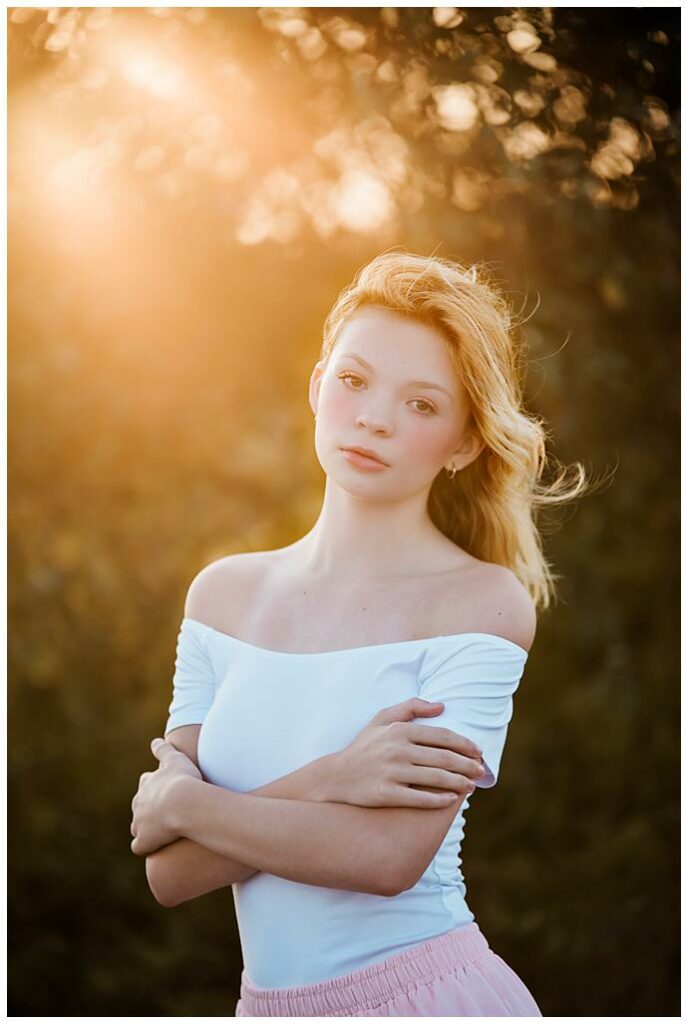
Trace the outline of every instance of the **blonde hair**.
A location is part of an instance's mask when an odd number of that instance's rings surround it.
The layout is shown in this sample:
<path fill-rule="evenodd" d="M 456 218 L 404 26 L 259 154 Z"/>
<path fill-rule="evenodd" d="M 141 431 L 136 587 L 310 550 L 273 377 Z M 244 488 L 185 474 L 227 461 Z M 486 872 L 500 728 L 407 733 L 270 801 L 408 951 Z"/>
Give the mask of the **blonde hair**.
<path fill-rule="evenodd" d="M 488 280 L 487 273 L 477 265 L 466 267 L 446 258 L 387 251 L 366 264 L 340 294 L 325 319 L 321 357 L 327 361 L 348 318 L 363 305 L 377 305 L 439 329 L 447 341 L 451 360 L 469 397 L 471 416 L 468 420 L 486 444 L 479 456 L 452 479 L 442 470 L 431 486 L 427 508 L 432 520 L 442 532 L 474 557 L 509 567 L 528 590 L 537 608 L 547 608 L 557 593 L 554 581 L 562 577 L 553 572 L 543 554 L 541 537 L 536 522 L 538 507 L 571 501 L 587 489 L 585 469 L 577 462 L 578 479 L 569 486 L 565 485 L 566 468 L 550 457 L 562 470 L 553 482 L 544 486 L 539 480 L 548 462 L 544 447 L 548 436 L 542 421 L 523 409 L 524 349 L 513 339 L 513 316 L 504 297 Z"/>

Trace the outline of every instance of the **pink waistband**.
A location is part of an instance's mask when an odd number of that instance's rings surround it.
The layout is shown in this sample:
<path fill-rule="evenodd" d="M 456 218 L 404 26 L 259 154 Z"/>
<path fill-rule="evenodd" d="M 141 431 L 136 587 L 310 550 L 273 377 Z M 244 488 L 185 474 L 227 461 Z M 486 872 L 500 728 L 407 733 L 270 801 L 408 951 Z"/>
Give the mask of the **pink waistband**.
<path fill-rule="evenodd" d="M 476 921 L 409 948 L 403 952 L 350 973 L 308 985 L 283 988 L 262 988 L 252 985 L 244 969 L 241 978 L 240 996 L 242 1015 L 257 1016 L 323 1016 L 356 1015 L 355 1011 L 371 1009 L 462 965 L 478 959 L 491 949 Z"/>

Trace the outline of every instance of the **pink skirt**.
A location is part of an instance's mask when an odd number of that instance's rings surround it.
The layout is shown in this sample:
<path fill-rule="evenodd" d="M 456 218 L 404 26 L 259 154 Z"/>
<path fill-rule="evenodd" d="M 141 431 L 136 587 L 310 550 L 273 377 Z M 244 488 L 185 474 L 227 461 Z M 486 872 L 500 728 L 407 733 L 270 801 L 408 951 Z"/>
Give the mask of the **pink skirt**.
<path fill-rule="evenodd" d="M 542 1017 L 541 1012 L 526 985 L 501 957 L 492 950 L 476 922 L 435 937 L 392 957 L 350 973 L 308 985 L 284 988 L 260 988 L 252 984 L 244 969 L 241 976 L 240 996 L 236 1008 L 235 1016 L 521 1016 Z"/>

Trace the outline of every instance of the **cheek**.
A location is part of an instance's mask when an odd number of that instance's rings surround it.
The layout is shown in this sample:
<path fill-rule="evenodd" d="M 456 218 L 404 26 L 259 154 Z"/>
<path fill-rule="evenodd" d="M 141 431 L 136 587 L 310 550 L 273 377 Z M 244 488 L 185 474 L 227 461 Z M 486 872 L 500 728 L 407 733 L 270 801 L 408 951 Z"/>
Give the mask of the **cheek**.
<path fill-rule="evenodd" d="M 355 410 L 356 404 L 356 396 L 346 392 L 332 381 L 323 384 L 320 394 L 319 405 L 323 413 L 323 418 L 330 422 L 339 423 L 350 419 Z"/>
<path fill-rule="evenodd" d="M 452 439 L 449 430 L 443 426 L 437 426 L 427 423 L 423 423 L 408 430 L 404 443 L 404 450 L 412 461 L 420 463 L 442 461 L 452 449 L 451 443 Z"/>

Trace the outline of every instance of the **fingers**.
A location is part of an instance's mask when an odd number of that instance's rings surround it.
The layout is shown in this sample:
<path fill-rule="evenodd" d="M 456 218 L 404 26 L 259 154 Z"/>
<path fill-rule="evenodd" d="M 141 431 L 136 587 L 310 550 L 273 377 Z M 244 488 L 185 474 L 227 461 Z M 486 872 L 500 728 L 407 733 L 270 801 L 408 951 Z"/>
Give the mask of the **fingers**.
<path fill-rule="evenodd" d="M 431 747 L 444 747 L 471 758 L 480 758 L 483 752 L 478 744 L 466 737 L 450 729 L 438 726 L 426 726 L 413 723 L 408 727 L 407 734 L 412 742 Z"/>
<path fill-rule="evenodd" d="M 474 779 L 485 778 L 485 766 L 473 758 L 467 758 L 462 754 L 456 754 L 452 751 L 446 751 L 441 748 L 430 748 L 430 746 L 419 746 L 418 753 L 414 755 L 414 764 L 420 766 L 437 770 L 441 769 Z"/>
<path fill-rule="evenodd" d="M 379 724 L 386 724 L 395 721 L 408 721 L 420 715 L 430 715 L 439 714 L 444 708 L 444 704 L 428 702 L 420 698 L 415 697 L 394 705 L 383 708 L 374 716 L 374 721 Z"/>
<path fill-rule="evenodd" d="M 412 765 L 398 772 L 398 780 L 404 784 L 412 784 L 462 794 L 472 793 L 476 787 L 476 779 L 461 772 L 450 771 L 440 768 Z"/>
<path fill-rule="evenodd" d="M 412 763 L 409 767 L 419 766 L 423 770 L 442 770 L 475 780 L 484 778 L 486 773 L 484 766 L 477 760 L 443 748 L 436 748 L 413 745 Z"/>
<path fill-rule="evenodd" d="M 169 760 L 177 760 L 181 758 L 188 762 L 192 759 L 185 753 L 176 747 L 170 742 L 160 737 L 156 737 L 151 741 L 150 746 L 151 750 L 156 758 L 160 761 L 161 765 L 165 764 Z"/>
<path fill-rule="evenodd" d="M 412 785 L 408 787 L 404 786 L 398 791 L 398 796 L 394 798 L 397 805 L 430 809 L 458 805 L 459 800 L 464 794 L 460 794 L 447 790 L 436 792 L 429 791 L 431 787 L 423 788 L 416 788 Z"/>
<path fill-rule="evenodd" d="M 160 760 L 169 752 L 170 744 L 160 737 L 156 737 L 151 741 L 150 746 L 154 756 Z"/>
<path fill-rule="evenodd" d="M 130 804 L 133 813 L 135 808 L 135 804 L 140 792 L 143 785 L 148 777 L 154 774 L 153 772 L 145 772 L 140 775 L 136 793 L 134 795 Z"/>

